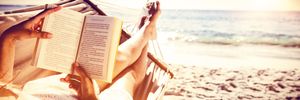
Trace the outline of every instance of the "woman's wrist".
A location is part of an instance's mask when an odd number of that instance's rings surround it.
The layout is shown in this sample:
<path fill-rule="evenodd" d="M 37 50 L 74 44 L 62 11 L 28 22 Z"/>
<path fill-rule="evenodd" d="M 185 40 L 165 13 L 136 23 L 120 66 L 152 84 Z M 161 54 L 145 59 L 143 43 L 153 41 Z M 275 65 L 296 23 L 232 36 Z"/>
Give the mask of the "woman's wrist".
<path fill-rule="evenodd" d="M 1 45 L 5 45 L 5 47 L 12 46 L 16 45 L 15 44 L 15 40 L 11 38 L 5 38 L 2 40 L 3 39 L 0 40 L 1 44 Z"/>
<path fill-rule="evenodd" d="M 0 37 L 0 41 L 1 43 L 10 44 L 14 44 L 16 40 L 13 35 L 12 33 L 5 31 Z"/>

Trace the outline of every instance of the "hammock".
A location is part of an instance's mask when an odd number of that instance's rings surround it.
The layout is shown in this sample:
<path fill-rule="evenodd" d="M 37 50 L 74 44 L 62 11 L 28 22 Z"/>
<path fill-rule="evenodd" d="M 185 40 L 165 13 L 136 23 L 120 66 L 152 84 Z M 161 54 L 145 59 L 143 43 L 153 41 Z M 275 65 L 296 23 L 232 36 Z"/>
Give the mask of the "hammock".
<path fill-rule="evenodd" d="M 148 64 L 146 76 L 134 95 L 134 100 L 155 100 L 160 99 L 166 90 L 168 81 L 174 77 L 173 73 L 169 70 L 169 66 L 157 57 L 152 54 L 153 53 L 148 52 L 148 58 L 151 60 L 148 60 Z M 36 14 L 44 9 L 44 5 L 40 6 L 37 6 L 26 8 L 3 12 L 0 16 L 0 32 L 2 33 L 3 31 L 17 22 L 21 21 L 30 17 Z M 107 12 L 101 10 L 101 7 L 105 5 L 105 4 L 97 2 L 86 0 L 63 0 L 54 4 L 63 6 L 66 8 L 74 10 L 85 14 L 98 15 L 103 15 L 105 16 Z M 26 42 L 17 44 L 16 50 L 16 54 L 15 69 L 23 70 L 22 66 L 28 65 L 31 59 L 30 57 L 30 53 L 26 55 L 22 54 L 18 55 L 18 51 L 23 52 L 29 51 L 33 51 L 35 40 L 29 40 Z M 18 76 L 20 78 L 15 79 L 15 83 L 22 84 L 26 83 L 28 80 L 37 79 L 38 77 L 42 77 L 51 75 L 56 72 L 47 71 L 40 69 L 36 69 L 28 73 L 22 74 Z M 137 26 L 132 24 L 125 21 L 123 26 L 122 35 L 121 39 L 120 44 L 130 38 L 130 35 L 126 33 L 138 30 Z M 160 54 L 161 58 L 163 58 L 157 41 L 152 41 L 151 43 L 155 54 Z M 20 49 L 18 46 L 21 47 L 28 44 L 32 44 L 29 47 Z M 25 60 L 25 64 L 21 64 L 24 62 Z"/>

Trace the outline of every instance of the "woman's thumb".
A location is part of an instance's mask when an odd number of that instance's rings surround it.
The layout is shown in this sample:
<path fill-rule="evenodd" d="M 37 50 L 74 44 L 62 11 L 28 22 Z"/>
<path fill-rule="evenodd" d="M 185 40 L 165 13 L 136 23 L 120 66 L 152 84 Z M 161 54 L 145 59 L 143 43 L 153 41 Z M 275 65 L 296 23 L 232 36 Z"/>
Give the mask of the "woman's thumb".
<path fill-rule="evenodd" d="M 41 38 L 46 39 L 52 38 L 54 36 L 52 34 L 48 32 L 36 31 L 32 31 L 32 33 L 31 33 L 33 37 Z"/>

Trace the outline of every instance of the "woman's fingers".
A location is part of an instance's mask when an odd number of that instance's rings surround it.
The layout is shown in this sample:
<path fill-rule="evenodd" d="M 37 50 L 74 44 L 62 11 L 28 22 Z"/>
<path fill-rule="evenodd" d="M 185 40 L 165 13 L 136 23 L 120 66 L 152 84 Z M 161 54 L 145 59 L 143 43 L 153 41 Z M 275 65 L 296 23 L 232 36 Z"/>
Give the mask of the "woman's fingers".
<path fill-rule="evenodd" d="M 17 38 L 21 39 L 26 38 L 42 38 L 47 39 L 52 38 L 52 34 L 47 32 L 44 32 L 40 31 L 42 23 L 42 19 L 48 15 L 61 9 L 63 7 L 59 6 L 51 9 L 45 10 L 34 17 L 33 17 L 30 19 L 26 21 L 19 25 L 19 27 L 24 27 L 22 31 L 21 29 L 21 32 L 29 32 L 29 34 L 23 34 L 22 36 L 22 34 L 17 37 Z"/>
<path fill-rule="evenodd" d="M 82 79 L 78 76 L 69 74 L 64 78 L 59 79 L 63 82 L 68 82 L 68 84 L 70 80 L 76 80 L 80 81 Z"/>
<path fill-rule="evenodd" d="M 72 64 L 71 74 L 75 74 L 75 68 L 78 67 L 79 67 L 79 63 L 75 62 Z"/>
<path fill-rule="evenodd" d="M 77 91 L 79 91 L 81 88 L 81 84 L 79 80 L 70 79 L 72 80 L 69 81 L 70 85 L 69 83 L 69 88 L 71 88 Z"/>
<path fill-rule="evenodd" d="M 82 77 L 80 78 L 89 78 L 85 71 L 79 66 L 75 66 L 74 69 L 79 75 L 80 76 Z"/>
<path fill-rule="evenodd" d="M 57 7 L 45 10 L 34 17 L 32 20 L 33 23 L 37 23 L 41 20 L 48 15 L 57 11 L 61 9 L 62 7 L 61 6 L 57 6 Z"/>
<path fill-rule="evenodd" d="M 84 94 L 90 95 L 94 95 L 95 93 L 94 94 L 94 89 L 92 80 L 83 69 L 79 66 L 77 66 L 76 68 L 75 66 L 75 71 L 80 75 L 81 79 L 81 91 L 82 91 L 86 92 Z"/>
<path fill-rule="evenodd" d="M 53 35 L 51 33 L 47 32 L 40 31 L 28 30 L 32 33 L 30 33 L 32 38 L 33 37 L 48 39 L 53 37 Z"/>
<path fill-rule="evenodd" d="M 72 72 L 74 75 L 75 72 L 73 71 L 76 71 L 82 79 L 89 78 L 85 71 L 81 68 L 77 62 L 75 62 L 74 64 L 73 62 L 71 74 Z"/>
<path fill-rule="evenodd" d="M 82 98 L 93 96 L 95 96 L 93 85 L 93 82 L 92 81 L 88 76 L 84 70 L 80 67 L 78 63 L 74 62 L 76 63 L 73 63 L 72 67 L 72 71 L 71 73 L 73 74 L 68 74 L 65 78 L 59 79 L 63 82 L 71 83 L 69 84 L 69 88 L 73 89 L 77 91 L 79 97 Z M 80 76 L 75 76 L 74 74 L 75 70 L 79 75 Z"/>
<path fill-rule="evenodd" d="M 89 88 L 90 86 L 91 84 L 92 86 L 92 80 L 91 79 L 84 70 L 84 68 L 83 70 L 81 66 L 74 66 L 74 70 L 79 74 L 81 81 L 83 85 Z"/>
<path fill-rule="evenodd" d="M 72 64 L 71 74 L 69 74 L 63 79 L 60 80 L 64 81 L 68 81 L 72 79 L 80 80 L 80 81 L 86 78 L 90 79 L 89 78 L 88 76 L 82 68 L 81 68 L 77 62 L 76 62 Z M 79 75 L 80 76 L 73 75 L 75 74 L 75 70 Z"/>

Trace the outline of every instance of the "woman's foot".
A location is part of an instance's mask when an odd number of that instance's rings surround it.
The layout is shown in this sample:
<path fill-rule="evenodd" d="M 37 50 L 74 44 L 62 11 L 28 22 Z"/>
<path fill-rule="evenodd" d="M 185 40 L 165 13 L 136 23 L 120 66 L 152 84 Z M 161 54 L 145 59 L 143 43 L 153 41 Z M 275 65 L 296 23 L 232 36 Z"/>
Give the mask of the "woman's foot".
<path fill-rule="evenodd" d="M 143 33 L 147 38 L 148 36 L 150 40 L 152 40 L 156 39 L 157 35 L 156 30 L 156 24 L 159 17 L 161 13 L 160 7 L 160 3 L 158 1 L 155 3 L 153 4 L 156 4 L 156 8 L 150 8 L 149 11 L 151 10 L 150 16 L 149 17 L 151 18 L 147 18 L 147 16 L 143 16 L 141 19 L 141 22 L 139 26 L 140 30 L 139 34 L 140 33 Z"/>

